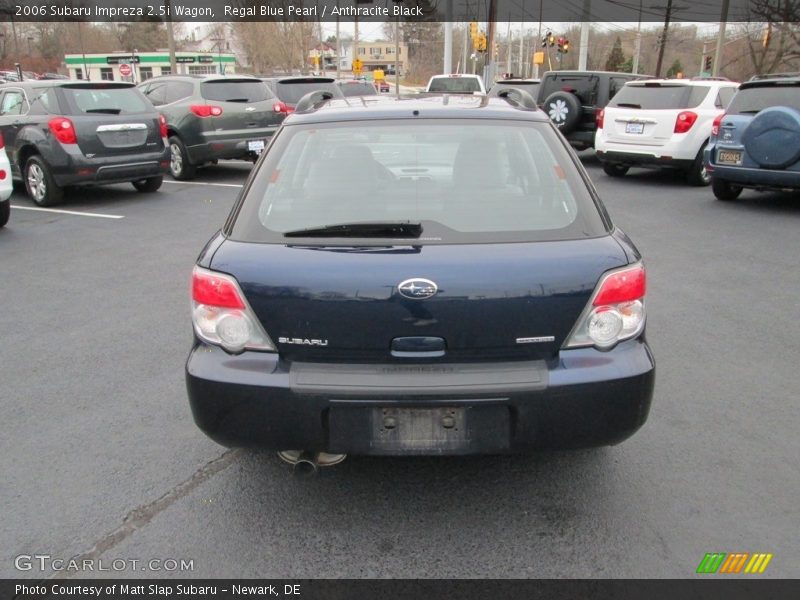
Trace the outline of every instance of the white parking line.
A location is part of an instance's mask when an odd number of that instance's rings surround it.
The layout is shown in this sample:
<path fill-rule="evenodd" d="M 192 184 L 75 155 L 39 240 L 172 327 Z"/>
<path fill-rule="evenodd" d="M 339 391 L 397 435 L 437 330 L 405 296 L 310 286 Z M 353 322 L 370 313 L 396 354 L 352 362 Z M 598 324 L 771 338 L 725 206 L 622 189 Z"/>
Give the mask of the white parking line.
<path fill-rule="evenodd" d="M 113 215 L 94 213 L 57 209 L 53 209 L 34 207 L 30 207 L 11 205 L 11 208 L 21 210 L 25 210 L 55 213 L 89 217 L 113 219 L 121 219 L 125 217 L 121 215 Z"/>
<path fill-rule="evenodd" d="M 244 186 L 241 184 L 211 183 L 212 182 L 180 181 L 168 180 L 164 180 L 164 183 L 169 183 L 183 185 L 199 185 L 210 186 L 227 187 L 240 188 Z"/>

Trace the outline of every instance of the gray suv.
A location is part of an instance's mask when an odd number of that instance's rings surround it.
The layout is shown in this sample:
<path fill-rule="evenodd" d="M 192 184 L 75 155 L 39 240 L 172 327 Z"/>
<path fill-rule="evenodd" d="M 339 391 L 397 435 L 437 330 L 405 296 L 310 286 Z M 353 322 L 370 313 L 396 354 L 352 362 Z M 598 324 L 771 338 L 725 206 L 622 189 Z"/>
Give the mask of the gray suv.
<path fill-rule="evenodd" d="M 185 75 L 157 77 L 139 85 L 142 92 L 166 118 L 170 151 L 170 172 L 175 179 L 186 180 L 195 177 L 197 167 L 223 159 L 238 159 L 255 160 L 286 116 L 275 110 L 275 94 L 259 79 L 246 76 L 199 76 Z"/>
<path fill-rule="evenodd" d="M 63 198 L 65 187 L 131 182 L 138 191 L 148 193 L 158 190 L 169 163 L 164 119 L 132 84 L 109 82 L 87 82 L 64 80 L 15 82 L 0 85 L 0 132 L 5 142 L 13 179 L 24 181 L 27 193 L 38 206 L 49 206 L 59 203 Z"/>

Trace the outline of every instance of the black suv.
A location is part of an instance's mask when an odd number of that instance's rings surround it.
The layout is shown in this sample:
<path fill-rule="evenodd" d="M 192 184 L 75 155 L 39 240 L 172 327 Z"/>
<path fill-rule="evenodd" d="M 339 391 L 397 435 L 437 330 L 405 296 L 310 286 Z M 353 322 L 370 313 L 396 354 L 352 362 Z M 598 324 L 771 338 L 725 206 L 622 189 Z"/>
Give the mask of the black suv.
<path fill-rule="evenodd" d="M 275 96 L 260 79 L 244 76 L 199 76 L 185 75 L 157 77 L 141 84 L 140 88 L 145 95 L 166 117 L 171 155 L 170 170 L 174 179 L 185 180 L 195 177 L 197 167 L 223 159 L 238 159 L 255 160 L 282 121 L 285 116 L 274 110 Z"/>
<path fill-rule="evenodd" d="M 163 118 L 132 84 L 108 82 L 85 82 L 65 80 L 12 82 L 0 86 L 0 131 L 5 141 L 13 179 L 24 180 L 28 195 L 40 206 L 51 206 L 63 200 L 63 187 L 131 182 L 138 191 L 148 193 L 158 190 L 169 164 L 165 124 Z"/>
<path fill-rule="evenodd" d="M 615 72 L 589 71 L 555 71 L 545 73 L 539 86 L 537 102 L 548 115 L 573 147 L 580 150 L 594 147 L 595 134 L 597 129 L 596 118 L 599 113 L 626 82 L 639 79 L 647 79 L 649 76 Z"/>

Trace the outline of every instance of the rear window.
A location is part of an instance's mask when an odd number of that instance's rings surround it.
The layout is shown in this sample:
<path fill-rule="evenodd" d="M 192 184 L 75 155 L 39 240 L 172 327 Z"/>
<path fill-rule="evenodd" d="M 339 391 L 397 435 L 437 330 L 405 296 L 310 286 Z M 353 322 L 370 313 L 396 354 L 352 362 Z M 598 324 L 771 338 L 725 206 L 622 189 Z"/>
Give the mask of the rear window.
<path fill-rule="evenodd" d="M 274 97 L 273 96 L 264 82 L 256 80 L 240 80 L 236 81 L 226 80 L 214 81 L 203 82 L 200 87 L 202 97 L 207 100 L 213 101 L 236 102 L 250 103 L 263 101 Z"/>
<path fill-rule="evenodd" d="M 604 222 L 570 155 L 548 124 L 511 121 L 446 120 L 418 122 L 390 120 L 286 127 L 278 136 L 259 169 L 230 230 L 233 239 L 277 243 L 296 243 L 297 237 L 283 237 L 286 232 L 338 224 L 364 222 L 421 222 L 424 231 L 414 244 L 475 243 L 573 239 L 606 234 Z M 368 243 L 381 245 L 381 239 L 373 238 Z"/>
<path fill-rule="evenodd" d="M 342 93 L 336 83 L 332 82 L 278 82 L 276 85 L 276 93 L 280 100 L 286 103 L 294 105 L 304 96 L 309 93 L 318 90 L 334 92 L 334 97 L 341 97 Z"/>
<path fill-rule="evenodd" d="M 377 91 L 374 85 L 368 82 L 345 82 L 339 84 L 340 89 L 344 96 L 349 97 L 353 96 L 376 95 Z"/>
<path fill-rule="evenodd" d="M 446 93 L 466 93 L 481 92 L 480 84 L 476 78 L 462 77 L 438 77 L 431 81 L 427 91 L 431 92 Z"/>
<path fill-rule="evenodd" d="M 705 98 L 710 90 L 710 86 L 664 85 L 625 85 L 609 103 L 608 107 L 623 107 L 649 110 L 672 109 L 685 109 L 697 107 Z"/>
<path fill-rule="evenodd" d="M 800 85 L 774 85 L 741 89 L 733 98 L 727 109 L 727 114 L 754 114 L 766 108 L 773 106 L 787 106 L 800 111 Z"/>
<path fill-rule="evenodd" d="M 539 101 L 542 102 L 551 94 L 560 91 L 566 91 L 575 94 L 580 100 L 582 105 L 594 105 L 597 101 L 599 81 L 599 77 L 593 75 L 589 76 L 572 76 L 566 75 L 562 76 L 554 75 L 546 78 L 543 84 L 539 89 L 540 96 Z"/>
<path fill-rule="evenodd" d="M 153 111 L 152 105 L 146 100 L 138 89 L 133 87 L 93 86 L 84 84 L 65 86 L 61 88 L 68 107 L 68 114 L 128 114 Z"/>

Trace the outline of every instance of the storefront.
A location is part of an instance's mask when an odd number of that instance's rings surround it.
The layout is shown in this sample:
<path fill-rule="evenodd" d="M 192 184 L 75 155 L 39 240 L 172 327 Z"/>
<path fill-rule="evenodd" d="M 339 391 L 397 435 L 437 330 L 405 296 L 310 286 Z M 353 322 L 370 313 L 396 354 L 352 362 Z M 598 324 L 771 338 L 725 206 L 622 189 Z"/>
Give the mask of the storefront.
<path fill-rule="evenodd" d="M 71 79 L 88 79 L 94 81 L 125 81 L 138 83 L 157 76 L 172 74 L 169 54 L 165 52 L 144 52 L 128 53 L 117 52 L 106 54 L 67 54 L 64 61 Z M 236 61 L 235 55 L 230 53 L 220 53 L 176 52 L 177 74 L 235 74 Z"/>

